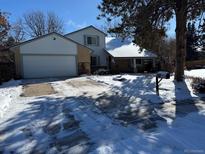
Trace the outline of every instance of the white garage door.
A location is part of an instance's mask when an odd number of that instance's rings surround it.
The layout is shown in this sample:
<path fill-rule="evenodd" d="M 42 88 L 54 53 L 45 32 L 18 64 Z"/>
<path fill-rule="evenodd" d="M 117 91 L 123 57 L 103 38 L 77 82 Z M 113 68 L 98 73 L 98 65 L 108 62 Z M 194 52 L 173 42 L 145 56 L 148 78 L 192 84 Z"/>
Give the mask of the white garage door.
<path fill-rule="evenodd" d="M 36 78 L 55 77 L 77 76 L 76 60 L 75 56 L 61 55 L 23 55 L 23 74 L 24 78 Z"/>

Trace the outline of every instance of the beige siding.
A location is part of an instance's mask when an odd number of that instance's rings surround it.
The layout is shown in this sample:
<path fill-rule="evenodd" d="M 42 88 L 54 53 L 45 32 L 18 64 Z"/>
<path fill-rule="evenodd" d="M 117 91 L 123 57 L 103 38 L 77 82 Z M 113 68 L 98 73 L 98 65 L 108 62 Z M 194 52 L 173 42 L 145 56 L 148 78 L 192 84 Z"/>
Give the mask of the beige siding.
<path fill-rule="evenodd" d="M 78 59 L 78 62 L 89 62 L 89 64 L 91 59 L 90 56 L 90 50 L 89 49 L 84 47 L 80 45 L 77 46 L 78 50 L 78 57 L 77 55 Z"/>
<path fill-rule="evenodd" d="M 91 70 L 90 65 L 91 58 L 91 54 L 89 49 L 84 47 L 80 45 L 77 46 L 78 52 L 77 56 L 78 62 L 78 70 L 79 74 L 90 74 Z"/>

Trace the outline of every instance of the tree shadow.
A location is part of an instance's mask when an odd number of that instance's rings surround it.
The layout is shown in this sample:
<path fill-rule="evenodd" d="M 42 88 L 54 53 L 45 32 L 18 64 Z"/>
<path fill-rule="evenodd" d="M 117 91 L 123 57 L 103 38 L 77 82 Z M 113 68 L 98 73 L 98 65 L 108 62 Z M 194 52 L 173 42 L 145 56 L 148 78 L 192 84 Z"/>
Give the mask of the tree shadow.
<path fill-rule="evenodd" d="M 75 119 L 71 112 L 65 105 L 67 98 L 38 97 L 38 98 L 29 102 L 24 105 L 28 106 L 21 112 L 15 115 L 11 118 L 1 123 L 0 132 L 0 140 L 2 140 L 0 144 L 0 153 L 42 153 L 49 152 L 50 149 L 52 152 L 57 153 L 67 151 L 71 151 L 79 153 L 84 152 L 89 152 L 91 144 L 89 137 L 81 129 L 79 125 L 79 121 Z"/>
<path fill-rule="evenodd" d="M 197 101 L 191 94 L 191 92 L 188 87 L 186 82 L 184 81 L 180 82 L 174 82 L 175 88 L 175 115 L 176 113 L 175 117 L 177 118 L 178 116 L 181 117 L 188 115 L 189 113 L 196 112 L 196 114 L 199 110 L 195 104 L 197 103 Z M 189 99 L 186 99 L 187 98 Z"/>
<path fill-rule="evenodd" d="M 95 105 L 104 113 L 105 113 L 114 120 L 119 122 L 125 126 L 132 124 L 136 125 L 136 126 L 142 130 L 147 131 L 157 127 L 156 125 L 156 121 L 161 120 L 165 121 L 164 120 L 164 119 L 157 115 L 154 109 L 156 105 L 153 101 L 152 103 L 153 98 L 156 102 L 162 102 L 162 99 L 158 96 L 156 95 L 155 88 L 155 81 L 153 81 L 153 75 L 148 75 L 147 74 L 146 79 L 143 74 L 142 76 L 139 76 L 135 79 L 131 80 L 115 81 L 117 82 L 121 82 L 121 86 L 116 86 L 112 87 L 111 92 L 104 92 L 98 95 L 98 97 L 96 100 Z M 135 88 L 138 87 L 140 88 Z"/>
<path fill-rule="evenodd" d="M 119 120 L 122 124 L 126 126 L 130 124 L 134 124 L 139 128 L 143 130 L 150 130 L 157 127 L 158 122 L 163 123 L 166 125 L 170 125 L 169 121 L 174 121 L 178 117 L 182 117 L 194 112 L 197 113 L 200 111 L 196 105 L 197 101 L 190 98 L 193 98 L 187 85 L 186 82 L 178 83 L 174 82 L 175 88 L 175 101 L 166 101 L 165 103 L 161 96 L 156 95 L 155 88 L 155 80 L 153 79 L 154 75 L 149 75 L 145 77 L 144 76 L 139 76 L 135 79 L 131 80 L 117 81 L 121 82 L 121 86 L 114 86 L 111 90 L 112 93 L 105 92 L 100 94 L 95 103 L 98 108 L 112 118 L 116 120 Z M 184 98 L 184 100 L 180 100 Z"/>
<path fill-rule="evenodd" d="M 155 82 L 151 81 L 153 77 L 146 78 L 138 78 L 131 81 L 124 81 L 121 87 L 114 87 L 111 94 L 109 96 L 109 92 L 99 94 L 99 97 L 95 100 L 94 98 L 83 95 L 63 98 L 39 97 L 30 101 L 23 111 L 13 116 L 13 118 L 9 119 L 1 124 L 0 131 L 0 135 L 4 140 L 0 144 L 0 150 L 8 152 L 19 153 L 40 153 L 49 152 L 49 150 L 57 150 L 53 153 L 67 153 L 69 149 L 73 153 L 87 153 L 95 148 L 92 142 L 113 146 L 113 149 L 122 153 L 131 152 L 148 152 L 152 146 L 158 147 L 164 154 L 163 149 L 170 145 L 174 147 L 180 148 L 182 154 L 183 148 L 174 143 L 164 143 L 164 139 L 167 138 L 166 134 L 154 135 L 153 131 L 161 130 L 158 126 L 158 121 L 166 122 L 155 111 L 159 104 L 154 104 L 145 98 L 157 97 L 155 93 Z M 129 125 L 139 128 L 144 131 L 149 133 L 149 137 L 144 137 Z M 142 92 L 141 89 L 136 89 L 136 85 L 144 86 L 145 90 L 150 92 Z M 180 95 L 179 89 L 175 91 L 176 96 Z M 179 108 L 180 102 L 176 109 L 183 113 Z M 86 129 L 80 127 L 86 125 Z M 92 136 L 95 140 L 91 142 Z M 83 150 L 79 152 L 74 150 L 79 150 Z M 143 95 L 139 98 L 136 97 Z M 177 116 L 180 116 L 177 112 Z M 162 136 L 160 141 L 160 135 Z M 78 120 L 83 119 L 84 121 Z M 90 134 L 88 135 L 87 130 Z"/>

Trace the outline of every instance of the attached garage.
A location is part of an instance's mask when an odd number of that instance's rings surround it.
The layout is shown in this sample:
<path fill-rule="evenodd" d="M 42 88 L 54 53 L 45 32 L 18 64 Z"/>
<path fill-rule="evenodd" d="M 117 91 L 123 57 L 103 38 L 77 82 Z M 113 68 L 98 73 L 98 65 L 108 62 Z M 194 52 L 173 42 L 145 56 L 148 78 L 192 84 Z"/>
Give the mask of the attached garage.
<path fill-rule="evenodd" d="M 16 75 L 23 78 L 38 78 L 61 77 L 70 77 L 77 76 L 79 71 L 78 70 L 78 65 L 79 59 L 78 53 L 80 53 L 79 48 L 89 56 L 87 56 L 90 60 L 90 49 L 87 48 L 61 35 L 56 33 L 51 34 L 45 35 L 39 38 L 28 41 L 11 48 L 15 53 Z M 85 50 L 89 52 L 85 52 Z M 78 47 L 81 46 L 81 48 Z"/>
<path fill-rule="evenodd" d="M 76 59 L 76 57 L 75 56 L 59 55 L 24 55 L 22 56 L 23 66 L 23 72 L 24 78 L 41 78 L 50 77 L 77 76 Z"/>

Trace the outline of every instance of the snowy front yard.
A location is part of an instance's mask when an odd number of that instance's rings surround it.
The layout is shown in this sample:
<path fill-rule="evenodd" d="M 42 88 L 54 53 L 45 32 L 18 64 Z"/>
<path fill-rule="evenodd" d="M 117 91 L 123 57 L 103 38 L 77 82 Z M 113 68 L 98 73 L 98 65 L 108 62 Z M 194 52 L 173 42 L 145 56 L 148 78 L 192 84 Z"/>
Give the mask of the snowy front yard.
<path fill-rule="evenodd" d="M 196 77 L 201 78 L 205 78 L 205 69 L 194 69 L 192 70 L 188 70 L 190 71 L 186 70 L 185 73 L 185 75 L 189 77 Z"/>
<path fill-rule="evenodd" d="M 154 75 L 122 75 L 123 81 L 119 81 L 115 80 L 117 76 L 98 76 L 82 77 L 64 80 L 55 81 L 50 80 L 40 81 L 34 81 L 39 84 L 34 86 L 37 90 L 42 84 L 51 85 L 55 92 L 48 95 L 37 96 L 27 95 L 31 97 L 20 96 L 22 89 L 21 81 L 11 82 L 0 87 L 0 97 L 4 98 L 1 104 L 6 104 L 6 107 L 0 110 L 1 115 L 0 122 L 0 153 L 48 153 L 101 153 L 105 154 L 114 153 L 137 153 L 141 154 L 152 153 L 161 154 L 180 153 L 205 153 L 205 103 L 205 99 L 193 92 L 190 87 L 190 79 L 180 84 L 173 82 L 173 77 L 168 80 L 163 80 L 160 86 L 160 97 L 155 94 L 155 79 Z M 29 81 L 26 82 L 28 86 Z"/>

